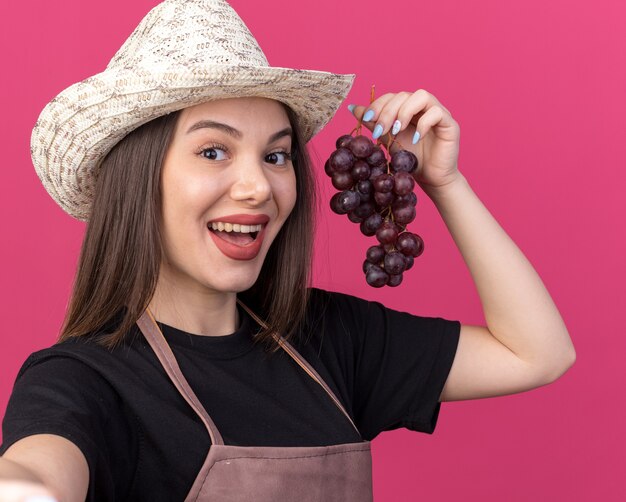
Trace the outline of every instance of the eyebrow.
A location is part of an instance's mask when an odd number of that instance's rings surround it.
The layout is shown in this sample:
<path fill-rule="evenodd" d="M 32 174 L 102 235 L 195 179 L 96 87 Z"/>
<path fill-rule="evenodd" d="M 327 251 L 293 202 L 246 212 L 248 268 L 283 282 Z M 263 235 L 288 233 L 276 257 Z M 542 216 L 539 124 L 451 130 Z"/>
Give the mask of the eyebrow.
<path fill-rule="evenodd" d="M 244 135 L 240 131 L 227 124 L 222 123 L 210 120 L 203 120 L 194 124 L 188 129 L 187 134 L 200 129 L 206 128 L 219 130 L 237 139 L 241 139 Z M 288 127 L 275 133 L 270 137 L 268 142 L 271 143 L 285 136 L 293 137 L 293 133 L 292 128 Z"/>

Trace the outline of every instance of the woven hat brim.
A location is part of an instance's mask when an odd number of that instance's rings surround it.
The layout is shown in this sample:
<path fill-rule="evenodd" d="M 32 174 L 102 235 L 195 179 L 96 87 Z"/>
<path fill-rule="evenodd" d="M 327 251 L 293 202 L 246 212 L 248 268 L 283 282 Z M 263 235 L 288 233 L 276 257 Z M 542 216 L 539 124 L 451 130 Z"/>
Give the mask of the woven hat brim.
<path fill-rule="evenodd" d="M 206 65 L 192 69 L 187 68 L 110 69 L 71 86 L 60 93 L 44 108 L 33 130 L 31 141 L 31 154 L 36 171 L 48 193 L 68 213 L 79 220 L 88 221 L 93 196 L 97 169 L 101 161 L 116 143 L 134 129 L 155 118 L 177 110 L 215 99 L 256 96 L 278 100 L 290 106 L 299 119 L 305 142 L 309 141 L 329 122 L 350 91 L 355 75 L 342 75 L 319 71 L 273 67 L 214 65 Z"/>

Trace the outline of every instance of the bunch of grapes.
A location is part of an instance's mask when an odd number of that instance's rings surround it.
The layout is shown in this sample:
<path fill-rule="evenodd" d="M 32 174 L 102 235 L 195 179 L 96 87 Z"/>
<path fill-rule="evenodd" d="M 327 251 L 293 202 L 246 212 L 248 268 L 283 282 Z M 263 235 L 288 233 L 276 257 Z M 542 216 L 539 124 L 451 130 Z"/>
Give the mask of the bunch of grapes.
<path fill-rule="evenodd" d="M 333 186 L 340 191 L 331 198 L 330 207 L 336 214 L 346 214 L 349 220 L 360 225 L 360 231 L 367 236 L 376 236 L 379 244 L 368 248 L 363 266 L 367 284 L 374 287 L 397 286 L 402 282 L 403 273 L 413 266 L 415 258 L 423 252 L 424 244 L 421 237 L 406 230 L 406 226 L 415 219 L 417 198 L 413 190 L 415 183 L 412 173 L 417 169 L 418 161 L 414 154 L 406 150 L 397 150 L 389 159 L 382 148 L 363 135 L 342 135 L 336 142 L 336 149 L 325 163 L 325 172 L 331 178 Z"/>

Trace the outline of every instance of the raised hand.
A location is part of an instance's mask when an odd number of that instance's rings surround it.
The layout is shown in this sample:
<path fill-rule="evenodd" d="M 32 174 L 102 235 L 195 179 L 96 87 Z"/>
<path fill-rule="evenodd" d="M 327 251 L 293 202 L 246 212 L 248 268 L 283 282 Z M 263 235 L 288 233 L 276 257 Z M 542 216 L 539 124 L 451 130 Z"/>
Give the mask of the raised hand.
<path fill-rule="evenodd" d="M 418 169 L 414 174 L 415 179 L 426 192 L 444 186 L 459 178 L 458 163 L 460 128 L 447 109 L 438 101 L 436 97 L 423 89 L 413 92 L 387 93 L 377 98 L 368 106 L 353 106 L 349 107 L 356 118 L 363 120 L 363 125 L 373 132 L 374 139 L 378 138 L 386 144 L 394 139 L 391 149 L 392 152 L 400 148 L 414 152 L 418 159 Z"/>

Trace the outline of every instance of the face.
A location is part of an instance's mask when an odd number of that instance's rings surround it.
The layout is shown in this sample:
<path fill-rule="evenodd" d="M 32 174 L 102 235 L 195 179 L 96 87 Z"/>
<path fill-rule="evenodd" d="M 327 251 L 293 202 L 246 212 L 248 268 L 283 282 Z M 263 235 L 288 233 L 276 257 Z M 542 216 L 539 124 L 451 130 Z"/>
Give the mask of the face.
<path fill-rule="evenodd" d="M 162 171 L 162 234 L 164 254 L 159 280 L 178 291 L 219 292 L 239 292 L 250 288 L 257 279 L 267 252 L 293 208 L 296 200 L 296 180 L 291 158 L 291 129 L 287 113 L 279 102 L 263 98 L 238 98 L 214 101 L 182 110 Z"/>

